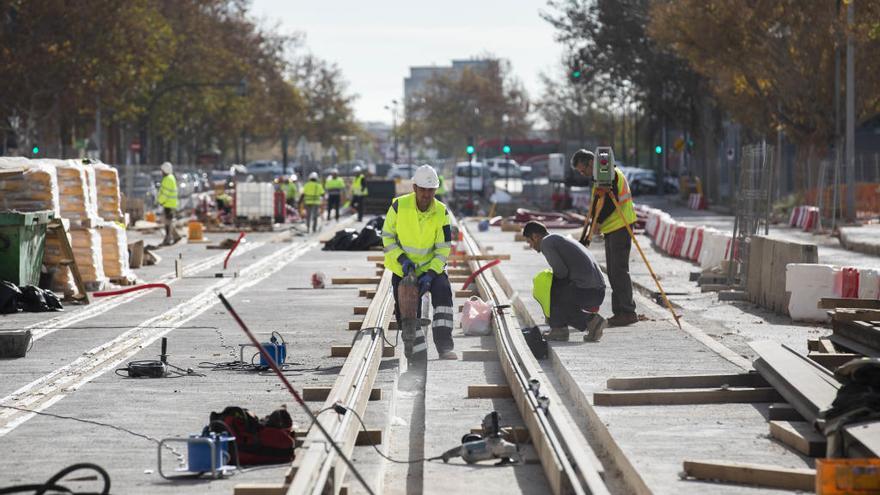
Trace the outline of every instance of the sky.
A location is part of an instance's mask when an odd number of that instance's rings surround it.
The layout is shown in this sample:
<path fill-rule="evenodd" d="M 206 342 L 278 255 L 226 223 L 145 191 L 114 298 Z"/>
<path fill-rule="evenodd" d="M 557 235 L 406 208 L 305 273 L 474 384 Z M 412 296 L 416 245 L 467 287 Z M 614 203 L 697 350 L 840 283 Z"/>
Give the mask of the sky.
<path fill-rule="evenodd" d="M 339 65 L 349 85 L 349 91 L 358 95 L 354 107 L 357 120 L 391 122 L 391 112 L 385 109 L 393 99 L 402 100 L 404 77 L 408 76 L 410 66 L 450 65 L 452 59 L 467 59 L 490 53 L 511 63 L 513 74 L 523 83 L 531 98 L 541 94 L 540 71 L 553 72 L 559 61 L 564 48 L 554 40 L 554 30 L 538 13 L 549 10 L 545 0 L 322 0 L 253 0 L 251 12 L 267 26 L 277 26 L 284 33 L 300 32 L 304 34 L 306 48 L 314 55 Z"/>

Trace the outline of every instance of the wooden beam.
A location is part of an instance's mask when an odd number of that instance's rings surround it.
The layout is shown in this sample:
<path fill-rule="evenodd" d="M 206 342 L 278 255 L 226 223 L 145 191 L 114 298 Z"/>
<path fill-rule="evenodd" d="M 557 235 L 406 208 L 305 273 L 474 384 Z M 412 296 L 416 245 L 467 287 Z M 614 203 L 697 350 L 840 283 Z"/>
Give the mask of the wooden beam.
<path fill-rule="evenodd" d="M 491 384 L 487 384 L 485 385 L 469 385 L 467 391 L 467 398 L 472 399 L 483 399 L 506 398 L 512 398 L 511 388 L 507 385 Z"/>
<path fill-rule="evenodd" d="M 867 309 L 880 309 L 880 300 L 851 298 L 821 298 L 817 304 L 818 309 L 856 308 Z"/>
<path fill-rule="evenodd" d="M 795 450 L 809 457 L 824 457 L 826 453 L 826 438 L 815 430 L 812 426 L 805 422 L 783 421 L 770 421 L 769 426 L 770 435 L 777 440 Z"/>
<path fill-rule="evenodd" d="M 803 421 L 803 416 L 799 413 L 788 403 L 773 403 L 768 408 L 768 420 L 795 421 Z"/>
<path fill-rule="evenodd" d="M 597 392 L 593 396 L 593 403 L 598 406 L 671 405 L 700 404 L 741 403 L 774 402 L 781 400 L 781 396 L 771 387 L 753 388 L 702 389 L 676 389 L 662 390 Z"/>
<path fill-rule="evenodd" d="M 348 323 L 348 330 L 357 330 L 361 328 L 363 324 L 363 320 L 350 320 Z"/>
<path fill-rule="evenodd" d="M 353 314 L 358 315 L 363 315 L 367 314 L 368 306 L 356 306 L 354 307 L 353 308 Z"/>
<path fill-rule="evenodd" d="M 331 392 L 331 387 L 321 386 L 319 387 L 302 387 L 301 395 L 304 401 L 326 401 Z M 379 388 L 372 388 L 369 397 L 368 401 L 377 401 L 382 399 L 382 390 Z"/>
<path fill-rule="evenodd" d="M 836 353 L 838 352 L 833 343 L 829 339 L 825 338 L 820 338 L 822 339 L 818 339 L 817 347 L 816 351 L 824 353 Z"/>
<path fill-rule="evenodd" d="M 880 322 L 880 309 L 837 309 L 832 312 L 832 319 L 838 321 L 853 321 L 876 322 Z"/>
<path fill-rule="evenodd" d="M 455 290 L 454 295 L 454 297 L 467 298 L 468 298 L 474 295 L 477 295 L 474 291 L 469 289 L 470 290 Z"/>
<path fill-rule="evenodd" d="M 856 358 L 863 357 L 859 354 L 849 353 L 834 353 L 808 352 L 808 358 L 812 360 L 831 371 L 833 371 L 844 364 Z"/>
<path fill-rule="evenodd" d="M 466 350 L 462 352 L 462 361 L 498 361 L 498 350 Z"/>
<path fill-rule="evenodd" d="M 275 483 L 245 483 L 235 485 L 233 495 L 283 495 L 286 493 L 287 485 Z"/>
<path fill-rule="evenodd" d="M 768 465 L 720 461 L 700 461 L 684 460 L 683 465 L 683 470 L 688 477 L 703 480 L 760 486 L 770 488 L 778 488 L 792 490 L 800 490 L 812 493 L 815 489 L 815 470 L 806 468 L 786 468 Z"/>
<path fill-rule="evenodd" d="M 335 277 L 331 279 L 332 285 L 351 285 L 374 284 L 378 284 L 381 278 L 379 277 Z"/>
<path fill-rule="evenodd" d="M 350 354 L 351 350 L 351 345 L 335 345 L 331 347 L 331 357 L 346 357 Z M 382 357 L 385 358 L 390 357 L 394 357 L 395 353 L 395 348 L 390 346 L 384 346 L 382 352 Z"/>
<path fill-rule="evenodd" d="M 378 429 L 368 429 L 365 431 L 362 429 L 358 431 L 356 440 L 355 445 L 359 446 L 382 445 L 382 430 Z"/>
<path fill-rule="evenodd" d="M 735 387 L 765 387 L 769 384 L 757 373 L 737 373 L 735 374 L 698 375 L 650 376 L 615 378 L 608 378 L 606 387 L 611 390 L 631 390 L 688 388 Z"/>
<path fill-rule="evenodd" d="M 378 289 L 370 288 L 361 288 L 359 291 L 359 297 L 364 297 L 370 299 L 374 298 L 376 294 L 377 290 Z"/>

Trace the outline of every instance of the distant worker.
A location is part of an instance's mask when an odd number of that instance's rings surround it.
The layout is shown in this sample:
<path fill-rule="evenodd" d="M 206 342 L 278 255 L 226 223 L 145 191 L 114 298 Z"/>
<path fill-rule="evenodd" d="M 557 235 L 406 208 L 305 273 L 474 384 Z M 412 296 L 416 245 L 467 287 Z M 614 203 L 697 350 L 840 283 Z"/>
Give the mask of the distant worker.
<path fill-rule="evenodd" d="M 338 176 L 338 171 L 334 169 L 330 171 L 330 176 L 326 179 L 324 187 L 325 187 L 327 194 L 327 220 L 331 220 L 331 210 L 335 210 L 335 220 L 338 221 L 340 213 L 340 207 L 344 199 L 345 183 L 343 179 Z"/>
<path fill-rule="evenodd" d="M 175 213 L 178 207 L 178 191 L 176 179 L 173 173 L 173 165 L 169 162 L 164 162 L 160 168 L 163 175 L 157 200 L 158 205 L 163 208 L 165 227 L 165 236 L 163 242 L 164 245 L 171 245 L 179 241 L 181 237 L 177 232 L 174 226 Z"/>
<path fill-rule="evenodd" d="M 547 340 L 569 341 L 569 326 L 585 332 L 584 341 L 599 341 L 608 322 L 597 313 L 605 297 L 605 285 L 602 273 L 593 255 L 582 245 L 570 237 L 557 234 L 550 234 L 544 224 L 534 221 L 525 223 L 522 233 L 530 247 L 543 255 L 550 265 L 552 270 L 546 270 L 535 276 L 533 294 L 543 308 L 551 329 L 550 333 L 546 336 Z"/>
<path fill-rule="evenodd" d="M 432 326 L 433 340 L 441 359 L 457 360 L 452 336 L 453 318 L 453 303 L 451 286 L 446 270 L 446 265 L 451 249 L 451 225 L 446 205 L 435 199 L 435 192 L 439 185 L 438 175 L 430 165 L 421 165 L 413 175 L 413 193 L 395 198 L 387 212 L 382 232 L 385 255 L 385 267 L 393 272 L 392 281 L 396 318 L 400 322 L 400 313 L 398 301 L 398 286 L 403 277 L 413 272 L 418 276 L 420 295 L 430 292 L 434 312 Z M 413 341 L 412 353 L 417 356 L 421 352 L 426 356 L 427 348 L 424 333 L 420 330 Z"/>
<path fill-rule="evenodd" d="M 365 181 L 365 176 L 361 167 L 357 165 L 353 170 L 355 177 L 352 183 L 351 192 L 352 199 L 351 202 L 352 207 L 356 209 L 357 213 L 357 220 L 362 222 L 365 204 L 365 199 L 368 194 Z"/>
<path fill-rule="evenodd" d="M 439 185 L 436 192 L 435 196 L 438 200 L 442 202 L 446 193 L 445 180 L 443 175 L 438 174 Z"/>
<path fill-rule="evenodd" d="M 319 177 L 317 172 L 311 172 L 306 183 L 303 187 L 299 202 L 300 206 L 304 204 L 306 209 L 306 221 L 307 231 L 316 233 L 318 220 L 320 214 L 320 206 L 325 193 L 324 188 L 319 181 Z"/>
<path fill-rule="evenodd" d="M 614 202 L 610 198 L 606 198 L 596 220 L 600 231 L 604 236 L 607 273 L 612 290 L 612 306 L 613 316 L 608 319 L 608 325 L 613 327 L 629 325 L 638 322 L 633 295 L 632 283 L 629 271 L 629 262 L 632 240 L 625 226 L 635 223 L 636 217 L 629 185 L 623 172 L 615 166 L 614 170 L 615 174 L 610 192 L 618 201 L 623 219 L 615 210 Z M 570 165 L 583 176 L 593 178 L 594 155 L 592 152 L 582 149 L 573 154 Z M 594 210 L 597 205 L 598 197 L 596 193 L 597 185 L 593 184 L 590 215 L 594 215 Z"/>
<path fill-rule="evenodd" d="M 300 194 L 299 191 L 298 178 L 297 174 L 293 173 L 288 177 L 286 184 L 284 184 L 284 191 L 286 195 L 286 201 L 287 205 L 295 208 Z"/>

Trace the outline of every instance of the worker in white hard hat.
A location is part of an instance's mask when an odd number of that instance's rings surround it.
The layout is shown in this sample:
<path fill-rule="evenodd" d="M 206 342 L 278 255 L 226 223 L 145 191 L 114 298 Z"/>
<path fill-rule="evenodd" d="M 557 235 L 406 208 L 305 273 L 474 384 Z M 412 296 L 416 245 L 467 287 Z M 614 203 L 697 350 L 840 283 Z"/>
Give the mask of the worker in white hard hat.
<path fill-rule="evenodd" d="M 170 245 L 179 241 L 181 237 L 174 227 L 174 219 L 176 211 L 178 207 L 178 192 L 176 179 L 173 173 L 173 167 L 171 163 L 166 161 L 160 167 L 163 177 L 157 199 L 157 203 L 163 209 L 165 226 L 165 236 L 163 240 L 163 245 Z"/>
<path fill-rule="evenodd" d="M 353 180 L 351 187 L 351 205 L 357 212 L 357 220 L 362 222 L 365 204 L 365 199 L 368 194 L 366 186 L 364 170 L 359 166 L 355 166 L 353 170 L 355 177 Z"/>
<path fill-rule="evenodd" d="M 306 211 L 306 223 L 307 229 L 311 232 L 317 232 L 317 227 L 318 219 L 320 215 L 320 208 L 325 192 L 323 185 L 319 182 L 319 177 L 317 172 L 311 172 L 306 183 L 303 187 L 299 202 L 300 207 L 305 203 Z"/>
<path fill-rule="evenodd" d="M 382 232 L 384 249 L 385 267 L 393 272 L 392 282 L 396 317 L 399 322 L 398 286 L 403 277 L 414 272 L 418 277 L 420 296 L 430 292 L 434 311 L 432 330 L 434 343 L 441 359 L 457 359 L 452 338 L 453 316 L 453 303 L 451 286 L 446 271 L 446 265 L 451 249 L 452 235 L 449 214 L 446 205 L 434 197 L 439 184 L 438 175 L 430 165 L 423 165 L 415 171 L 413 178 L 413 193 L 395 198 L 387 212 Z M 404 335 L 405 353 L 408 358 L 418 360 L 427 359 L 427 348 L 424 331 L 420 329 L 412 336 Z"/>
<path fill-rule="evenodd" d="M 334 168 L 330 170 L 330 174 L 325 180 L 324 186 L 327 193 L 327 221 L 331 220 L 331 215 L 335 210 L 335 220 L 339 222 L 340 208 L 344 202 L 345 188 L 345 183 L 343 179 L 338 176 L 338 170 Z"/>

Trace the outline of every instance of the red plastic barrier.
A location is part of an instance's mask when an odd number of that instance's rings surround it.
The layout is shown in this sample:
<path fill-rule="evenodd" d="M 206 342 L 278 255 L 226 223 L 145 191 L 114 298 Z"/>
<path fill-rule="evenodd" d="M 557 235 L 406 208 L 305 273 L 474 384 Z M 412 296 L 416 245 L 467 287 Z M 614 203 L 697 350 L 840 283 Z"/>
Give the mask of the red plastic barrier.
<path fill-rule="evenodd" d="M 480 268 L 476 271 L 471 274 L 466 280 L 461 290 L 466 290 L 469 285 L 473 282 L 478 275 L 487 269 L 488 269 L 501 263 L 501 259 L 495 259 Z"/>
<path fill-rule="evenodd" d="M 245 236 L 245 232 L 240 232 L 240 235 L 231 248 L 228 253 L 224 260 L 223 270 L 227 269 L 228 261 L 232 254 L 236 249 L 241 241 Z"/>
<path fill-rule="evenodd" d="M 841 297 L 846 298 L 858 298 L 859 290 L 859 282 L 860 276 L 858 268 L 848 267 L 844 267 L 842 270 L 842 292 Z"/>
<path fill-rule="evenodd" d="M 700 226 L 696 231 L 694 235 L 695 237 L 695 243 L 689 254 L 689 258 L 694 261 L 698 260 L 703 240 L 704 228 Z"/>
<path fill-rule="evenodd" d="M 167 284 L 161 283 L 151 283 L 149 284 L 145 284 L 129 287 L 122 289 L 110 291 L 95 292 L 91 295 L 95 297 L 102 297 L 118 295 L 136 291 L 158 288 L 164 288 L 166 291 L 166 297 L 171 297 L 171 289 Z"/>

